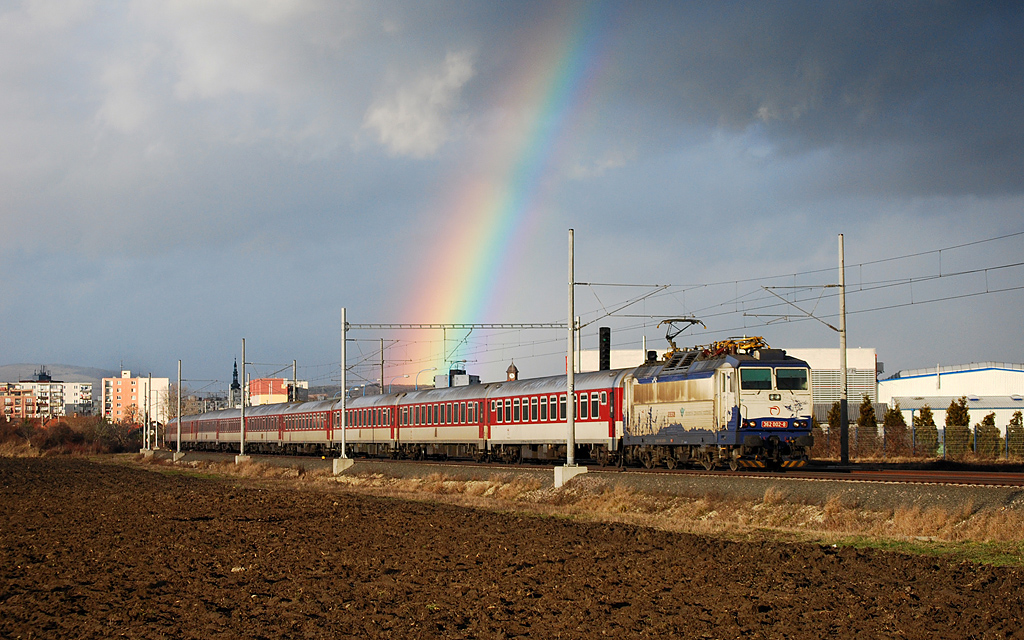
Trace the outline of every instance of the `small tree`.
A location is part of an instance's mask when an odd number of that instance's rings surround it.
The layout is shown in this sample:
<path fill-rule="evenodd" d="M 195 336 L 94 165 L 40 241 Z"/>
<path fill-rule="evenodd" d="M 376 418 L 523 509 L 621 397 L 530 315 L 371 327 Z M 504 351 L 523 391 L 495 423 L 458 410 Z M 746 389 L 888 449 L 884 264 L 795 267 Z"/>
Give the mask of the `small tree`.
<path fill-rule="evenodd" d="M 1007 427 L 1007 448 L 1010 455 L 1019 456 L 1024 456 L 1024 419 L 1021 411 L 1016 411 L 1013 415 Z"/>
<path fill-rule="evenodd" d="M 894 407 L 887 408 L 883 417 L 883 430 L 886 446 L 886 454 L 893 457 L 906 456 L 909 452 L 907 425 L 898 401 Z"/>
<path fill-rule="evenodd" d="M 963 396 L 957 400 L 952 400 L 946 412 L 945 421 L 945 450 L 948 456 L 963 456 L 970 448 L 971 434 L 969 426 L 970 420 L 966 397 Z"/>
<path fill-rule="evenodd" d="M 190 395 L 187 387 L 183 385 L 181 392 L 181 409 L 184 416 L 196 415 L 202 412 L 202 403 L 195 395 Z M 177 418 L 178 404 L 178 387 L 176 383 L 170 384 L 164 405 L 164 413 L 169 421 Z"/>
<path fill-rule="evenodd" d="M 830 408 L 827 415 L 827 419 L 829 427 L 827 447 L 827 457 L 838 457 L 840 452 L 840 431 L 841 411 L 839 402 L 835 402 Z"/>
<path fill-rule="evenodd" d="M 920 413 L 913 417 L 915 450 L 916 454 L 927 457 L 933 457 L 937 455 L 938 447 L 938 436 L 933 414 L 929 406 L 926 405 L 921 408 Z"/>
<path fill-rule="evenodd" d="M 827 456 L 827 441 L 824 432 L 816 418 L 812 417 L 812 427 L 811 432 L 814 442 L 811 449 L 811 456 L 815 458 L 821 458 Z"/>
<path fill-rule="evenodd" d="M 139 408 L 134 404 L 130 404 L 124 409 L 123 416 L 120 421 L 122 424 L 136 426 L 141 425 L 141 418 Z"/>
<path fill-rule="evenodd" d="M 995 416 L 994 412 L 985 416 L 980 423 L 975 425 L 974 444 L 975 453 L 980 457 L 992 459 L 996 458 L 1000 451 L 1000 436 L 999 431 L 995 424 Z"/>
<path fill-rule="evenodd" d="M 863 400 L 859 408 L 860 413 L 857 422 L 857 456 L 871 455 L 876 451 L 878 439 L 878 431 L 877 418 L 871 401 L 869 395 L 864 395 Z"/>

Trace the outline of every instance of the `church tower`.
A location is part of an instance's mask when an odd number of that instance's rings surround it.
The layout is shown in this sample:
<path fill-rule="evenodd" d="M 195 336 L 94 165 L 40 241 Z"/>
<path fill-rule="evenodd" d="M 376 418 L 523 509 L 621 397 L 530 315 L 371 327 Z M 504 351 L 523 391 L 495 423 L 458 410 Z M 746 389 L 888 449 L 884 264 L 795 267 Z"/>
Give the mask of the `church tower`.
<path fill-rule="evenodd" d="M 238 378 L 237 358 L 234 363 L 234 367 L 232 381 L 229 392 L 228 403 L 229 408 L 236 408 L 241 406 L 241 387 Z"/>

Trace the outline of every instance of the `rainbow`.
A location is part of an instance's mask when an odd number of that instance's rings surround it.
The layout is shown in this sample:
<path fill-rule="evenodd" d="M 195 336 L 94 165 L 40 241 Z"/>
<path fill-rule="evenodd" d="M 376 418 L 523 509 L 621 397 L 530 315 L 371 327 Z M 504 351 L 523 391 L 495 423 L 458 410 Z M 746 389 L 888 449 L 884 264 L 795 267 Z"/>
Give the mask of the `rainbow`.
<path fill-rule="evenodd" d="M 510 262 L 514 247 L 523 246 L 543 225 L 544 178 L 556 168 L 562 146 L 571 136 L 575 116 L 588 102 L 601 65 L 602 37 L 608 14 L 599 4 L 587 5 L 576 15 L 566 15 L 563 23 L 569 26 L 549 34 L 544 45 L 531 48 L 532 58 L 517 66 L 525 70 L 517 81 L 509 84 L 509 100 L 518 119 L 470 156 L 460 181 L 445 192 L 452 194 L 437 207 L 445 218 L 436 244 L 431 246 L 431 254 L 441 259 L 433 261 L 446 278 L 420 281 L 410 307 L 404 314 L 415 322 L 454 323 L 500 322 L 501 303 L 513 271 Z M 413 362 L 436 366 L 439 373 L 448 370 L 443 349 L 419 341 L 410 356 Z"/>

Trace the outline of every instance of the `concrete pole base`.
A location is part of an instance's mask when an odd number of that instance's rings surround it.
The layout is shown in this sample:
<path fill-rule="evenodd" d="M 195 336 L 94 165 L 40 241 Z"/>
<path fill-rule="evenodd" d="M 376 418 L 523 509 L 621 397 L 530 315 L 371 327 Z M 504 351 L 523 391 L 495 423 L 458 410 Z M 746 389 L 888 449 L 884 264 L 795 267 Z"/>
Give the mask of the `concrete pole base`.
<path fill-rule="evenodd" d="M 560 466 L 554 468 L 554 488 L 560 488 L 572 479 L 573 477 L 587 473 L 588 469 L 586 467 L 578 466 Z"/>
<path fill-rule="evenodd" d="M 141 454 L 146 458 L 152 457 L 154 453 L 155 452 L 151 449 L 147 449 L 143 448 L 144 449 L 140 449 L 140 454 Z"/>
<path fill-rule="evenodd" d="M 354 460 L 351 458 L 335 458 L 333 461 L 333 475 L 339 475 L 354 465 Z"/>
<path fill-rule="evenodd" d="M 246 462 L 248 462 L 251 458 L 250 456 L 246 455 L 236 455 L 235 458 L 235 465 L 240 464 Z"/>
<path fill-rule="evenodd" d="M 175 463 L 185 457 L 186 454 L 183 452 L 176 452 L 172 454 L 172 459 Z"/>

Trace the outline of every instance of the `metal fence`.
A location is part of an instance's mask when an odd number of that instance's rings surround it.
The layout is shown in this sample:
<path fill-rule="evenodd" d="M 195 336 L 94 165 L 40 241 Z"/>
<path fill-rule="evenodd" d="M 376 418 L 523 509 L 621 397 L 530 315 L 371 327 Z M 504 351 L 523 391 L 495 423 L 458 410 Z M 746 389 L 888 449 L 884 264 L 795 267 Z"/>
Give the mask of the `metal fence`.
<path fill-rule="evenodd" d="M 894 459 L 898 458 L 995 460 L 1024 459 L 1024 429 L 987 429 L 983 426 L 967 427 L 908 427 L 904 430 L 886 433 L 881 425 L 873 432 L 864 430 L 851 422 L 848 434 L 850 458 L 869 459 Z M 840 454 L 839 428 L 829 429 L 827 424 L 815 432 L 815 443 L 812 453 L 813 458 L 838 458 Z"/>

